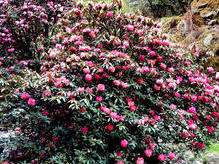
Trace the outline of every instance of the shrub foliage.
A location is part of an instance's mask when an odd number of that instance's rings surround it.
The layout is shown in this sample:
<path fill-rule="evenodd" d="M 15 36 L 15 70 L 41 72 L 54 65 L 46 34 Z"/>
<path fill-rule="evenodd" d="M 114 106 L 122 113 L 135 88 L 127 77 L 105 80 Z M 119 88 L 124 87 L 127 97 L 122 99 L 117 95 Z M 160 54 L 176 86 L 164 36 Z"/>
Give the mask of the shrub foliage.
<path fill-rule="evenodd" d="M 109 4 L 101 3 L 95 4 L 91 2 L 85 6 L 81 3 L 56 1 L 52 2 L 31 1 L 15 4 L 11 1 L 2 1 L 1 6 L 1 31 L 0 40 L 3 44 L 1 45 L 0 80 L 1 92 L 0 112 L 3 122 L 9 122 L 16 133 L 16 137 L 12 138 L 4 159 L 11 162 L 54 163 L 132 163 L 185 162 L 184 155 L 187 150 L 199 153 L 207 147 L 212 139 L 216 139 L 216 123 L 218 115 L 217 110 L 218 105 L 217 101 L 219 89 L 214 83 L 214 72 L 209 76 L 199 70 L 199 66 L 187 56 L 195 53 L 192 49 L 188 52 L 178 46 L 167 41 L 168 37 L 162 33 L 162 26 L 157 22 L 137 14 L 126 14 L 121 11 L 122 4 L 119 0 Z"/>

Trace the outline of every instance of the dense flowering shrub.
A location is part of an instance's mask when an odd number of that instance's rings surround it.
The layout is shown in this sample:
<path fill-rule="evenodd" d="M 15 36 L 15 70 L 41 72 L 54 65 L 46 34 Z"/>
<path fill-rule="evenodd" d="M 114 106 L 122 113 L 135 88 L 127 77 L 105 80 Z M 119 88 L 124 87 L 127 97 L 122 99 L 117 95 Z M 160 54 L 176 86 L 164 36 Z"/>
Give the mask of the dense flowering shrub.
<path fill-rule="evenodd" d="M 73 4 L 67 1 L 58 0 L 52 1 L 47 1 L 49 0 L 44 1 L 40 0 L 30 1 L 12 1 L 2 0 L 0 6 L 0 13 L 1 11 L 0 20 L 1 27 L 0 30 L 0 35 L 1 49 L 0 53 L 4 55 L 4 56 L 13 54 L 17 56 L 19 60 L 24 59 L 31 59 L 35 58 L 39 60 L 42 55 L 43 50 L 50 46 L 48 42 L 55 30 L 55 25 L 58 19 L 66 12 L 67 12 L 67 8 L 72 6 Z"/>
<path fill-rule="evenodd" d="M 95 4 L 91 2 L 85 7 L 82 3 L 72 4 L 71 8 L 67 8 L 64 15 L 54 23 L 57 29 L 48 40 L 46 50 L 42 53 L 38 50 L 42 64 L 41 69 L 36 72 L 23 60 L 16 63 L 16 72 L 9 72 L 8 68 L 2 67 L 1 84 L 5 89 L 1 92 L 5 101 L 0 104 L 1 112 L 4 119 L 12 123 L 17 135 L 12 141 L 10 148 L 6 154 L 7 160 L 13 162 L 23 161 L 35 163 L 53 162 L 88 163 L 136 163 L 141 164 L 145 162 L 150 163 L 168 162 L 181 163 L 185 162 L 184 155 L 185 151 L 189 150 L 199 153 L 207 147 L 212 139 L 216 139 L 216 124 L 218 117 L 218 88 L 215 84 L 214 71 L 210 77 L 198 70 L 199 66 L 186 56 L 184 49 L 167 41 L 167 35 L 162 33 L 162 26 L 157 22 L 137 14 L 125 14 L 121 12 L 122 3 L 118 1 L 110 4 L 101 3 Z M 16 56 L 19 50 L 15 49 L 11 56 Z M 35 56 L 31 56 L 31 60 L 35 60 Z M 8 75 L 3 77 L 3 73 Z"/>

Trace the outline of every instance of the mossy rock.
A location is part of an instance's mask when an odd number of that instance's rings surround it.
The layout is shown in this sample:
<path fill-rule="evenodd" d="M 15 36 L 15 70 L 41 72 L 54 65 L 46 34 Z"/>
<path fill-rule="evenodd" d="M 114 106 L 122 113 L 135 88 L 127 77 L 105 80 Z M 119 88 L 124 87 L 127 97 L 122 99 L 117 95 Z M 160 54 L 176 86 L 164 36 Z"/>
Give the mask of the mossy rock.
<path fill-rule="evenodd" d="M 169 32 L 167 33 L 172 32 L 174 31 L 168 31 L 173 29 L 174 29 L 174 28 L 178 30 L 178 26 L 181 22 L 182 18 L 182 16 L 174 16 L 172 17 L 164 17 L 160 19 L 162 20 L 160 20 L 163 26 L 164 32 Z"/>
<path fill-rule="evenodd" d="M 219 0 L 194 0 L 191 4 L 191 8 L 194 9 L 199 9 L 208 7 L 212 7 L 216 9 L 219 8 Z"/>

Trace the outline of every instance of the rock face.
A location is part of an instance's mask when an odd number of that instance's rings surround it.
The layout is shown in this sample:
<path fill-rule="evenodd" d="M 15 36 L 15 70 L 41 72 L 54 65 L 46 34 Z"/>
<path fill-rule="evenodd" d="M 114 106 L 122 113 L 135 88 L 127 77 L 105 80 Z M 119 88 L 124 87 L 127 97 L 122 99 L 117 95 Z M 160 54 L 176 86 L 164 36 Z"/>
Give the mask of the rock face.
<path fill-rule="evenodd" d="M 126 1 L 131 9 L 132 8 L 134 10 L 140 9 L 142 11 L 143 15 L 157 17 L 155 18 L 166 16 L 173 16 L 173 15 L 185 13 L 187 8 L 190 4 L 193 1 L 191 0 L 126 0 Z"/>
<path fill-rule="evenodd" d="M 185 153 L 187 157 L 186 159 L 186 163 L 191 164 L 218 164 L 219 162 L 219 154 L 218 154 L 215 152 L 207 152 L 207 156 L 206 154 L 203 155 L 204 157 L 195 158 L 193 153 L 190 151 L 188 151 Z"/>
<path fill-rule="evenodd" d="M 204 40 L 203 39 L 203 44 L 206 46 L 210 46 L 213 38 L 214 38 L 212 34 L 208 34 Z"/>
<path fill-rule="evenodd" d="M 203 54 L 208 51 L 212 51 L 215 55 L 214 60 L 210 61 L 212 62 L 206 62 L 210 65 L 211 65 L 213 64 L 215 69 L 219 72 L 219 15 L 219 0 L 193 0 L 193 1 L 190 8 L 184 15 L 180 16 L 165 18 L 160 19 L 163 23 L 164 29 L 166 29 L 166 34 L 167 32 L 170 36 L 170 41 L 175 42 L 181 43 L 187 46 L 194 42 L 197 42 L 202 49 Z"/>
<path fill-rule="evenodd" d="M 219 162 L 219 154 L 213 153 L 208 155 L 207 155 L 205 159 L 206 163 L 209 164 L 218 164 Z"/>

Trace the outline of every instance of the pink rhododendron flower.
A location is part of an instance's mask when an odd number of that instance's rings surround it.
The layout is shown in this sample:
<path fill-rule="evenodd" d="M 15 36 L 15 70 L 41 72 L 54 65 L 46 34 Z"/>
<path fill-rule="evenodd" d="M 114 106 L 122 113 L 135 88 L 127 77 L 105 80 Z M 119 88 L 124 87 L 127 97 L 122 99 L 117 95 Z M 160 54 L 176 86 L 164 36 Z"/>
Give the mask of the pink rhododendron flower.
<path fill-rule="evenodd" d="M 181 97 L 180 93 L 176 92 L 175 91 L 174 95 L 179 98 L 181 98 Z"/>
<path fill-rule="evenodd" d="M 121 86 L 124 88 L 127 88 L 129 86 L 128 83 L 121 82 Z"/>
<path fill-rule="evenodd" d="M 139 156 L 136 162 L 136 164 L 144 164 L 144 158 L 140 157 Z"/>
<path fill-rule="evenodd" d="M 121 146 L 124 148 L 126 148 L 128 144 L 128 141 L 126 139 L 122 139 L 124 140 L 121 140 Z"/>
<path fill-rule="evenodd" d="M 99 91 L 104 91 L 105 89 L 105 85 L 103 84 L 98 84 L 97 87 Z"/>
<path fill-rule="evenodd" d="M 136 106 L 132 106 L 131 105 L 130 110 L 134 112 L 135 110 L 136 112 Z"/>
<path fill-rule="evenodd" d="M 134 30 L 134 26 L 132 25 L 127 25 L 126 27 L 129 31 L 133 31 Z"/>
<path fill-rule="evenodd" d="M 161 62 L 163 59 L 163 57 L 159 56 L 155 59 L 159 62 Z"/>
<path fill-rule="evenodd" d="M 189 113 L 196 114 L 196 108 L 192 106 L 192 108 L 191 106 L 188 110 Z"/>
<path fill-rule="evenodd" d="M 216 74 L 216 78 L 218 81 L 219 77 L 219 72 L 217 72 Z"/>
<path fill-rule="evenodd" d="M 89 68 L 84 68 L 83 71 L 84 73 L 89 74 L 90 72 Z"/>
<path fill-rule="evenodd" d="M 163 79 L 157 79 L 156 82 L 158 84 L 163 84 Z"/>
<path fill-rule="evenodd" d="M 112 17 L 114 13 L 113 11 L 108 11 L 106 15 L 108 17 Z"/>
<path fill-rule="evenodd" d="M 176 70 L 172 67 L 167 69 L 169 70 L 168 71 L 172 73 Z"/>
<path fill-rule="evenodd" d="M 161 87 L 156 85 L 154 85 L 154 89 L 157 91 L 159 91 Z"/>
<path fill-rule="evenodd" d="M 14 48 L 10 48 L 9 50 L 8 48 L 8 52 L 14 52 L 15 49 Z"/>
<path fill-rule="evenodd" d="M 92 75 L 88 74 L 85 75 L 85 79 L 87 82 L 91 82 L 92 80 Z"/>
<path fill-rule="evenodd" d="M 2 163 L 5 164 L 10 164 L 12 163 L 4 162 Z"/>
<path fill-rule="evenodd" d="M 182 160 L 184 159 L 180 158 L 179 157 L 178 162 L 182 163 L 184 161 Z"/>
<path fill-rule="evenodd" d="M 115 164 L 124 164 L 124 161 L 119 161 Z"/>
<path fill-rule="evenodd" d="M 51 96 L 51 92 L 50 91 L 46 89 L 46 90 L 43 91 L 42 96 L 44 97 L 45 96 L 46 97 Z"/>
<path fill-rule="evenodd" d="M 150 54 L 151 57 L 154 57 L 156 53 L 153 51 L 151 51 Z"/>
<path fill-rule="evenodd" d="M 40 152 L 40 158 L 45 158 L 45 153 L 44 152 Z"/>
<path fill-rule="evenodd" d="M 170 43 L 167 41 L 163 41 L 162 44 L 166 46 L 169 46 Z"/>
<path fill-rule="evenodd" d="M 104 108 L 103 111 L 104 113 L 109 114 L 111 114 L 109 115 L 113 118 L 117 118 L 115 117 L 117 116 L 115 112 L 113 112 L 108 108 Z"/>
<path fill-rule="evenodd" d="M 147 157 L 151 157 L 152 155 L 152 150 L 150 149 L 146 149 L 144 152 Z"/>
<path fill-rule="evenodd" d="M 161 23 L 157 24 L 158 29 L 159 28 L 162 28 L 163 27 Z"/>
<path fill-rule="evenodd" d="M 21 132 L 21 131 L 20 127 L 16 127 L 15 129 L 15 133 L 18 134 L 22 133 Z"/>
<path fill-rule="evenodd" d="M 175 156 L 175 153 L 171 152 L 168 154 L 169 159 L 171 159 L 171 160 L 175 158 L 176 154 Z"/>
<path fill-rule="evenodd" d="M 189 119 L 188 121 L 187 119 L 187 124 L 190 125 L 194 123 L 195 122 L 191 119 Z"/>
<path fill-rule="evenodd" d="M 27 93 L 22 93 L 21 98 L 24 100 L 26 100 L 30 98 L 30 95 Z"/>
<path fill-rule="evenodd" d="M 85 126 L 80 130 L 84 133 L 88 133 L 88 129 L 87 126 Z"/>
<path fill-rule="evenodd" d="M 177 109 L 177 106 L 173 104 L 171 104 L 170 107 L 170 109 L 175 110 Z"/>
<path fill-rule="evenodd" d="M 113 43 L 117 46 L 121 45 L 121 41 L 118 39 Z"/>
<path fill-rule="evenodd" d="M 183 132 L 183 136 L 186 138 L 188 138 L 189 134 L 188 132 L 184 131 Z"/>
<path fill-rule="evenodd" d="M 101 78 L 100 75 L 96 74 L 95 74 L 94 78 L 97 80 L 99 80 Z"/>
<path fill-rule="evenodd" d="M 134 101 L 130 98 L 127 99 L 127 104 L 130 106 L 134 106 L 135 102 L 134 104 Z"/>
<path fill-rule="evenodd" d="M 84 92 L 85 90 L 85 88 L 84 87 L 80 87 L 76 90 L 79 92 Z"/>
<path fill-rule="evenodd" d="M 127 48 L 128 46 L 129 48 L 129 42 L 128 41 L 124 41 L 123 44 L 123 46 Z"/>
<path fill-rule="evenodd" d="M 145 61 L 145 56 L 143 55 L 139 55 L 139 58 L 141 61 Z"/>
<path fill-rule="evenodd" d="M 166 65 L 163 63 L 161 63 L 160 66 L 161 68 L 166 69 Z"/>
<path fill-rule="evenodd" d="M 160 154 L 158 157 L 158 159 L 162 162 L 164 162 L 166 160 L 166 156 L 164 154 Z"/>
<path fill-rule="evenodd" d="M 141 119 L 139 120 L 137 120 L 137 124 L 140 125 L 144 125 L 145 124 L 145 120 Z"/>
<path fill-rule="evenodd" d="M 109 124 L 105 127 L 110 131 L 112 131 L 114 128 L 115 127 L 111 124 Z"/>
<path fill-rule="evenodd" d="M 197 96 L 195 95 L 193 95 L 190 97 L 192 101 L 197 101 Z"/>
<path fill-rule="evenodd" d="M 117 151 L 117 156 L 115 157 L 122 157 L 122 151 L 118 152 Z"/>
<path fill-rule="evenodd" d="M 31 98 L 29 98 L 28 101 L 28 105 L 30 106 L 34 106 L 36 104 L 35 99 Z"/>
<path fill-rule="evenodd" d="M 208 72 L 213 73 L 214 71 L 213 67 L 209 67 L 207 68 Z"/>
<path fill-rule="evenodd" d="M 199 52 L 195 52 L 194 54 L 195 56 L 199 56 L 200 53 Z"/>
<path fill-rule="evenodd" d="M 151 150 L 154 150 L 155 146 L 155 144 L 153 143 L 149 143 L 149 146 Z"/>
<path fill-rule="evenodd" d="M 99 102 L 103 100 L 102 96 L 97 96 L 96 98 L 96 102 L 97 101 Z"/>
<path fill-rule="evenodd" d="M 113 73 L 114 71 L 115 73 L 115 67 L 112 67 L 112 65 L 109 69 L 109 71 Z"/>
<path fill-rule="evenodd" d="M 149 72 L 150 68 L 149 70 L 149 67 L 145 66 L 141 68 L 143 69 L 142 70 L 145 72 Z"/>
<path fill-rule="evenodd" d="M 79 110 L 83 112 L 86 111 L 86 108 L 83 107 Z"/>
<path fill-rule="evenodd" d="M 171 82 L 167 85 L 171 88 L 176 88 L 176 86 L 177 86 L 175 82 Z"/>
<path fill-rule="evenodd" d="M 118 86 L 122 83 L 118 80 L 114 80 L 113 83 L 117 86 Z"/>
<path fill-rule="evenodd" d="M 90 94 L 93 93 L 93 89 L 89 88 L 88 86 L 86 89 Z"/>
<path fill-rule="evenodd" d="M 89 35 L 91 38 L 95 38 L 95 36 L 96 36 L 94 31 L 91 31 L 89 34 Z"/>
<path fill-rule="evenodd" d="M 190 133 L 190 137 L 193 138 L 196 136 L 194 133 Z"/>
<path fill-rule="evenodd" d="M 157 122 L 161 122 L 161 117 L 157 115 L 155 117 L 154 115 L 154 120 L 159 121 Z"/>
<path fill-rule="evenodd" d="M 210 133 L 214 133 L 214 131 L 213 127 L 207 126 L 208 132 Z"/>
<path fill-rule="evenodd" d="M 189 127 L 189 129 L 194 130 L 198 127 L 197 126 L 196 124 L 190 124 Z"/>
<path fill-rule="evenodd" d="M 204 149 L 205 145 L 202 143 L 197 143 L 197 147 L 201 148 L 199 149 Z"/>
<path fill-rule="evenodd" d="M 42 112 L 42 114 L 48 116 L 49 114 L 50 113 L 46 110 Z"/>

